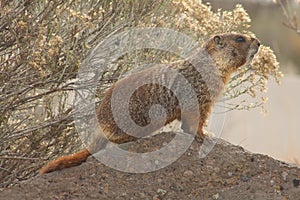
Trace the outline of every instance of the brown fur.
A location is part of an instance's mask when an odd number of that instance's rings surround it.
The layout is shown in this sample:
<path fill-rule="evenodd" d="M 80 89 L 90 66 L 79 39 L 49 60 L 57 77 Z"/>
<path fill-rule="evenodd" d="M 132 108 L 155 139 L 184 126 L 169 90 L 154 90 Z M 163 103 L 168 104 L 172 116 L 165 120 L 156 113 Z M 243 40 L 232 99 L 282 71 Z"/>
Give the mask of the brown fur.
<path fill-rule="evenodd" d="M 97 110 L 97 116 L 99 124 L 104 136 L 100 134 L 92 143 L 89 147 L 73 155 L 61 157 L 55 160 L 50 162 L 39 171 L 42 174 L 78 165 L 85 161 L 91 154 L 99 151 L 105 147 L 108 138 L 111 142 L 118 143 L 123 143 L 136 140 L 139 138 L 150 134 L 161 127 L 177 119 L 182 122 L 182 128 L 185 132 L 190 133 L 196 132 L 199 137 L 204 138 L 204 136 L 202 128 L 210 112 L 212 106 L 222 92 L 231 74 L 239 67 L 250 61 L 258 50 L 260 44 L 258 40 L 244 35 L 234 34 L 221 34 L 210 39 L 186 61 L 179 61 L 164 67 L 158 66 L 147 69 L 130 75 L 120 80 L 116 83 L 107 91 L 103 100 Z M 173 91 L 180 91 L 180 85 L 175 83 L 172 91 L 166 87 L 155 83 L 144 84 L 133 92 L 129 102 L 129 113 L 134 123 L 142 127 L 149 126 L 140 132 L 129 128 L 130 135 L 124 132 L 117 124 L 112 113 L 111 102 L 114 90 L 118 89 L 121 96 L 126 95 L 134 83 L 142 83 L 146 80 L 158 80 L 164 82 L 168 82 L 172 77 L 172 70 L 179 72 L 192 86 L 196 94 L 199 110 L 192 108 L 180 108 L 179 101 Z M 161 105 L 164 109 L 167 117 L 162 125 L 163 118 L 151 119 L 149 115 L 150 108 L 154 105 Z M 193 61 L 204 69 L 209 81 L 207 82 L 192 64 Z M 196 120 L 196 114 L 200 115 L 200 119 Z M 210 70 L 214 66 L 218 70 Z M 120 112 L 120 118 L 123 119 L 122 112 Z"/>

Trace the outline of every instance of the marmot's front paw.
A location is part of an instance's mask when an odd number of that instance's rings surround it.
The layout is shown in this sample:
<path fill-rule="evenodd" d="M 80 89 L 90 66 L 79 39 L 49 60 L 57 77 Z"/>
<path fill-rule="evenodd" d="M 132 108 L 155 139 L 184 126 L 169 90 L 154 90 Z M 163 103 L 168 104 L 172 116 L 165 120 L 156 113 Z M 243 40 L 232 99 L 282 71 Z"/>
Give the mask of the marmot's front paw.
<path fill-rule="evenodd" d="M 203 133 L 202 135 L 196 134 L 195 137 L 196 142 L 200 143 L 204 143 L 203 142 L 205 138 L 205 136 Z"/>

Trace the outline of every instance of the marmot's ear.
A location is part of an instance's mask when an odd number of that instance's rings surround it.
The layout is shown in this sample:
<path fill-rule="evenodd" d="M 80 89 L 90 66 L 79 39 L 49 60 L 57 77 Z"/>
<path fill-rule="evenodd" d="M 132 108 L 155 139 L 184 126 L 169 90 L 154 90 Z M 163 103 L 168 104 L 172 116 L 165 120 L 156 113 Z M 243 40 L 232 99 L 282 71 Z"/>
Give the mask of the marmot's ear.
<path fill-rule="evenodd" d="M 222 36 L 218 35 L 216 35 L 216 37 L 215 35 L 213 39 L 215 43 L 215 44 L 221 47 L 224 47 L 224 44 Z"/>

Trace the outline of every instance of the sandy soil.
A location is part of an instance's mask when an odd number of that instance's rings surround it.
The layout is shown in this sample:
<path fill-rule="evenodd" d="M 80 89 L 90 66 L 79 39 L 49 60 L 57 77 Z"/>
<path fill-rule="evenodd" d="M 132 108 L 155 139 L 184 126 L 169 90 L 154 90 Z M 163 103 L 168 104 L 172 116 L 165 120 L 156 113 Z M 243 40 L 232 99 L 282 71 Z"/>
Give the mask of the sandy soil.
<path fill-rule="evenodd" d="M 0 199 L 118 199 L 128 199 L 133 200 L 137 199 L 160 200 L 187 199 L 195 199 L 243 200 L 247 199 L 262 200 L 300 200 L 300 188 L 299 184 L 300 174 L 300 168 L 275 160 L 268 156 L 247 152 L 241 147 L 232 145 L 220 139 L 213 150 L 203 159 L 199 159 L 198 153 L 199 149 L 199 143 L 194 142 L 188 150 L 178 160 L 167 167 L 157 171 L 143 174 L 124 173 L 110 168 L 102 164 L 91 156 L 86 162 L 79 166 L 44 175 L 39 175 L 30 180 L 25 181 L 4 190 L 0 192 Z M 136 149 L 143 147 L 148 150 L 153 148 L 153 144 L 160 144 L 167 139 L 171 139 L 173 135 L 169 133 L 158 135 L 150 140 L 142 140 L 137 144 L 131 144 L 129 148 Z"/>

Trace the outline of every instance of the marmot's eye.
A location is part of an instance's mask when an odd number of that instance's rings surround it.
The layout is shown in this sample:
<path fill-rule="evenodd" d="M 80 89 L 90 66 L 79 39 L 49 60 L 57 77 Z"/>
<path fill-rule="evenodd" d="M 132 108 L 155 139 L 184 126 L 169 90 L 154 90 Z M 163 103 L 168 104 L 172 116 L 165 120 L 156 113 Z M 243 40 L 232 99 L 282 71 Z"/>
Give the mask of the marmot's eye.
<path fill-rule="evenodd" d="M 241 36 L 240 36 L 236 38 L 236 41 L 239 42 L 246 42 L 245 38 Z"/>

